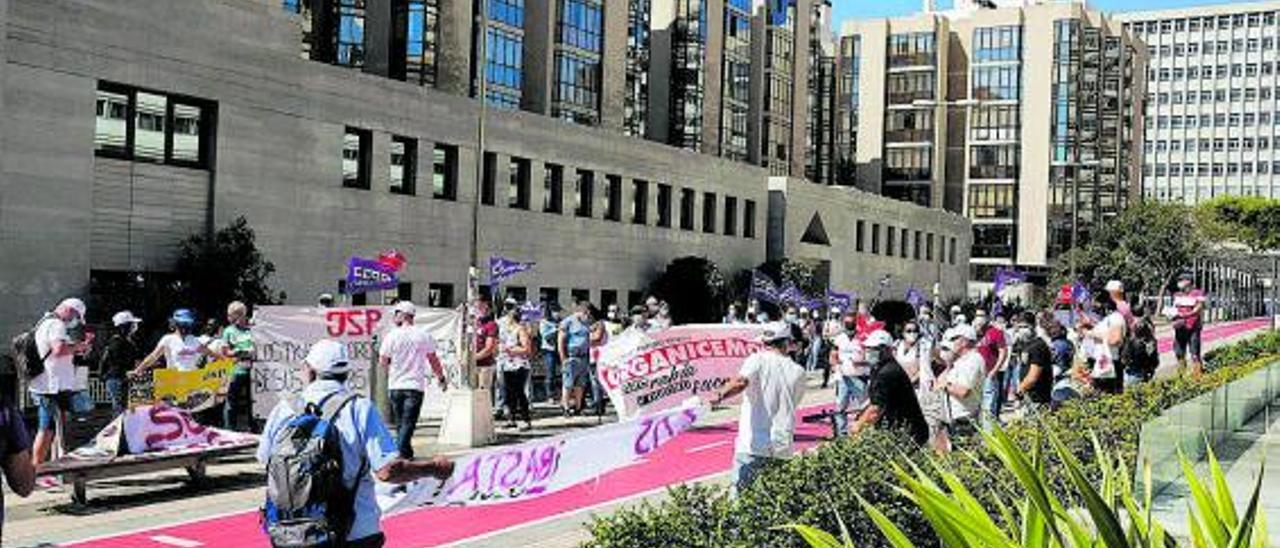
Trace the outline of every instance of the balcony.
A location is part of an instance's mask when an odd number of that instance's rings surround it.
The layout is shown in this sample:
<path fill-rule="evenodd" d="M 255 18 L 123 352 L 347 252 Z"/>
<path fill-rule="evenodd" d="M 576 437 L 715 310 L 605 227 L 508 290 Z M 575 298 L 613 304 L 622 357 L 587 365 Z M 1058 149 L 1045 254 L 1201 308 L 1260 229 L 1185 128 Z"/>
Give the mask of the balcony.
<path fill-rule="evenodd" d="M 899 54 L 889 55 L 888 62 L 890 68 L 928 66 L 935 66 L 935 56 L 933 52 L 925 53 Z"/>
<path fill-rule="evenodd" d="M 885 180 L 890 181 L 932 181 L 932 170 L 925 168 L 885 168 L 884 173 Z"/>
<path fill-rule="evenodd" d="M 934 99 L 934 90 L 920 90 L 922 91 L 890 92 L 887 95 L 888 105 L 911 105 L 917 101 L 930 101 Z"/>
<path fill-rule="evenodd" d="M 1019 175 L 1019 166 L 1014 166 L 975 165 L 970 166 L 969 179 L 1016 179 Z"/>
<path fill-rule="evenodd" d="M 934 129 L 899 129 L 885 131 L 885 139 L 886 143 L 932 143 L 934 136 Z"/>

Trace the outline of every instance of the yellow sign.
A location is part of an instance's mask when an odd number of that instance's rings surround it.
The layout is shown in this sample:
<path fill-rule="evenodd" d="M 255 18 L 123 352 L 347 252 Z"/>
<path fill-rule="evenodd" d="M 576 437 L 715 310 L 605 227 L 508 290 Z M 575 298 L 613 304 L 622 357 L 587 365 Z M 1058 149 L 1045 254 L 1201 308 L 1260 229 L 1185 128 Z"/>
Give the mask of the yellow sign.
<path fill-rule="evenodd" d="M 154 370 L 154 400 L 165 400 L 174 405 L 193 411 L 197 411 L 210 408 L 225 397 L 225 387 L 232 373 L 235 363 L 234 359 L 227 358 L 210 363 L 200 369 L 192 371 L 181 371 L 170 369 Z"/>

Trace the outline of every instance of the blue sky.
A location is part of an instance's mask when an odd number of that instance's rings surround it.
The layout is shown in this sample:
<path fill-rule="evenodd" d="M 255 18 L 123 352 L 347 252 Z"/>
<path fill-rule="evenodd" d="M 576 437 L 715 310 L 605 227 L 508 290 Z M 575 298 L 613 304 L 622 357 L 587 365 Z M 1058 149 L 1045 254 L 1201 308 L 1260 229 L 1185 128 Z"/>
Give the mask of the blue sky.
<path fill-rule="evenodd" d="M 851 18 L 881 17 L 907 15 L 919 12 L 922 0 L 832 0 L 835 21 L 838 23 Z M 1230 3 L 1232 0 L 1090 0 L 1089 4 L 1092 8 L 1104 11 L 1137 11 L 1183 7 L 1200 5 Z M 943 8 L 951 6 L 951 0 L 938 0 L 939 7 Z"/>

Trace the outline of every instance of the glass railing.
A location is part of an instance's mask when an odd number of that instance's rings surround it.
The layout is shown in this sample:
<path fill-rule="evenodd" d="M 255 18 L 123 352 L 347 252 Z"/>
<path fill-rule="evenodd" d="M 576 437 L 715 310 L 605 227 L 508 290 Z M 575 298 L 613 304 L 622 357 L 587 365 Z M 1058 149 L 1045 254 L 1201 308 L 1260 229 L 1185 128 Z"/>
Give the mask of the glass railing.
<path fill-rule="evenodd" d="M 1206 454 L 1206 442 L 1219 454 L 1233 434 L 1241 431 L 1260 414 L 1280 411 L 1280 360 L 1241 378 L 1164 411 L 1160 416 L 1142 425 L 1139 441 L 1139 464 L 1135 469 L 1135 484 L 1140 488 L 1135 492 L 1142 492 L 1142 462 L 1150 462 L 1153 496 L 1183 478 L 1178 453 L 1179 447 L 1193 463 L 1204 459 Z"/>

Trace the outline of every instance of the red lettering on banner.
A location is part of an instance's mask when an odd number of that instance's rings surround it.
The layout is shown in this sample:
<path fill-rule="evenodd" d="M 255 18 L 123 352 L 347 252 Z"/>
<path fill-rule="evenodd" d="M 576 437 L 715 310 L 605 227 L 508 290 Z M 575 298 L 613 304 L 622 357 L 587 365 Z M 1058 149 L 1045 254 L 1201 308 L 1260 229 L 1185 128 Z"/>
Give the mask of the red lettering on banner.
<path fill-rule="evenodd" d="M 377 309 L 336 309 L 325 312 L 326 329 L 330 337 L 335 337 L 351 336 L 355 337 L 372 335 L 376 332 L 378 324 L 382 318 L 382 312 Z"/>

